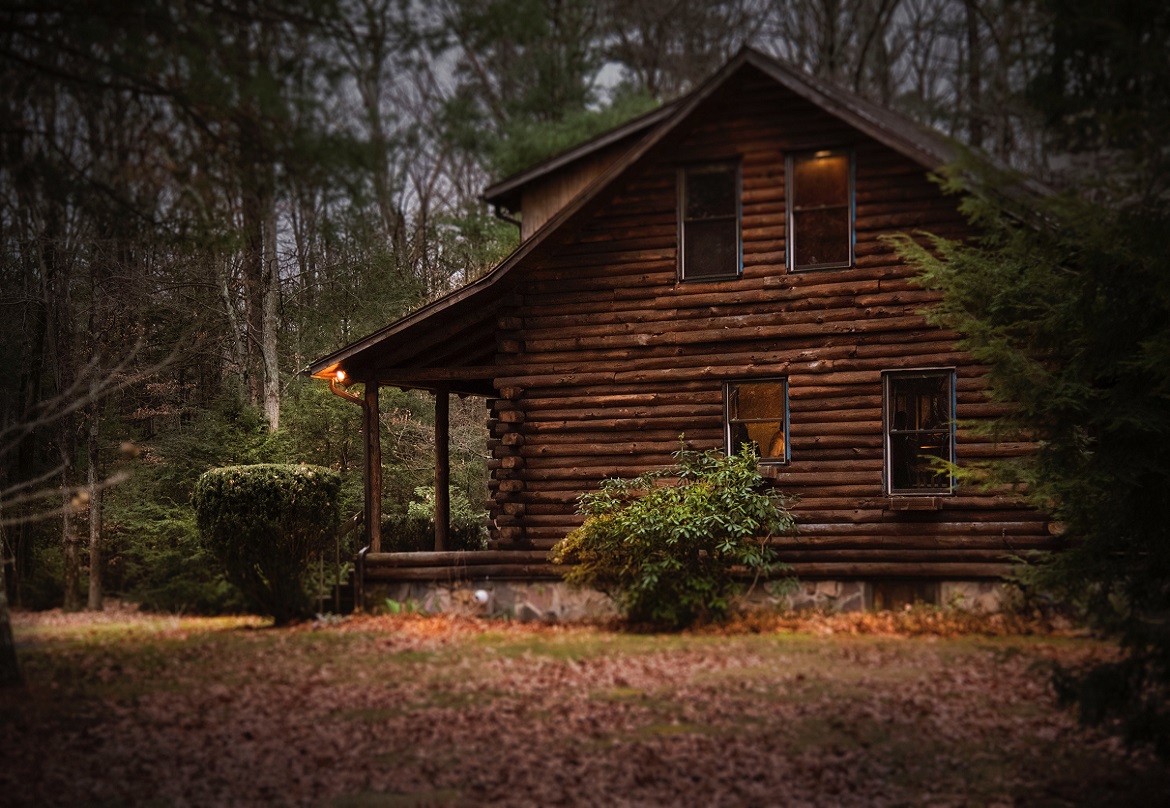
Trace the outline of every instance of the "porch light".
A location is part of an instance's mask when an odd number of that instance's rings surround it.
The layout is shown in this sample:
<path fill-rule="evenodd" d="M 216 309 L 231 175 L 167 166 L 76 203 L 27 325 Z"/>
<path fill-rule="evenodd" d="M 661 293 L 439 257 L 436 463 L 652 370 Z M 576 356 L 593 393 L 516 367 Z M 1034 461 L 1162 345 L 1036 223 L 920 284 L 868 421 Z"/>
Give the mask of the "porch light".
<path fill-rule="evenodd" d="M 355 395 L 349 392 L 338 385 L 346 385 L 347 375 L 343 369 L 339 368 L 333 372 L 333 378 L 329 378 L 329 383 L 330 391 L 334 394 L 350 401 L 364 406 L 364 399 L 360 396 Z"/>
<path fill-rule="evenodd" d="M 833 152 L 829 150 L 821 150 L 814 153 L 814 158 L 821 159 L 829 157 L 833 155 Z"/>

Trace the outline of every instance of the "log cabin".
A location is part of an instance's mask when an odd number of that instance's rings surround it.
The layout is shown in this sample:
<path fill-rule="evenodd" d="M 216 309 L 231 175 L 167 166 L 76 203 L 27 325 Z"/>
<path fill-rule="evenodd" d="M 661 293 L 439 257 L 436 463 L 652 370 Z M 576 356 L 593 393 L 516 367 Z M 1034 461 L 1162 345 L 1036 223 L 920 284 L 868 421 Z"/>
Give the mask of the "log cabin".
<path fill-rule="evenodd" d="M 469 578 L 555 578 L 547 550 L 580 522 L 576 499 L 603 479 L 668 466 L 682 436 L 689 448 L 735 450 L 745 440 L 755 444 L 765 476 L 795 497 L 800 535 L 775 542 L 802 581 L 858 582 L 869 605 L 890 604 L 906 594 L 937 601 L 941 584 L 1000 581 L 1013 554 L 1055 546 L 1047 519 L 1006 492 L 971 488 L 938 471 L 937 457 L 961 465 L 1028 450 L 1023 444 L 989 442 L 966 426 L 998 413 L 983 393 L 985 370 L 956 347 L 957 334 L 929 325 L 922 311 L 937 301 L 882 236 L 916 230 L 962 239 L 973 231 L 928 175 L 956 155 L 947 138 L 747 48 L 688 96 L 485 189 L 485 198 L 502 215 L 518 219 L 522 243 L 489 274 L 312 364 L 309 371 L 364 407 L 366 441 L 366 581 L 442 581 L 457 565 Z M 436 400 L 436 553 L 380 554 L 378 391 L 383 385 L 431 390 Z M 444 553 L 448 396 L 483 396 L 487 405 L 491 550 L 473 554 Z M 364 386 L 362 397 L 345 392 L 339 380 Z"/>

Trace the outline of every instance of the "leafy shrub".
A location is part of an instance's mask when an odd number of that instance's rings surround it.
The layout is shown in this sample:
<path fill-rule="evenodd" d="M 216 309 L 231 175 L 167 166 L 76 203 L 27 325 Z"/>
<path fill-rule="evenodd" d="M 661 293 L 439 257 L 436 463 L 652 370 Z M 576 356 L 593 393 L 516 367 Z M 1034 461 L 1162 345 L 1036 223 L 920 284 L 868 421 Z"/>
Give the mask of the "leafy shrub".
<path fill-rule="evenodd" d="M 303 465 L 265 464 L 214 469 L 200 476 L 195 489 L 194 503 L 200 532 L 210 552 L 225 566 L 228 577 L 255 607 L 274 617 L 277 625 L 311 614 L 311 597 L 306 587 L 310 561 L 330 546 L 339 522 L 338 496 L 341 483 L 339 473 L 322 467 Z"/>
<path fill-rule="evenodd" d="M 416 499 L 408 504 L 406 513 L 385 514 L 382 521 L 383 549 L 388 552 L 407 552 L 430 551 L 434 550 L 435 514 L 434 487 L 415 487 Z M 467 497 L 462 491 L 452 488 L 450 494 L 450 521 L 449 550 L 483 550 L 487 545 L 486 513 L 474 511 Z"/>
<path fill-rule="evenodd" d="M 782 495 L 771 489 L 758 472 L 758 455 L 747 445 L 739 455 L 726 456 L 719 452 L 678 451 L 675 467 L 629 479 L 605 479 L 598 491 L 581 495 L 579 510 L 587 520 L 552 549 L 553 563 L 571 565 L 564 578 L 572 584 L 593 586 L 613 596 L 630 621 L 681 629 L 697 620 L 722 619 L 737 586 L 736 568 L 759 574 L 770 574 L 787 568 L 776 562 L 767 538 L 796 530 Z"/>
<path fill-rule="evenodd" d="M 124 593 L 146 610 L 179 613 L 215 614 L 246 609 L 236 588 L 230 585 L 216 560 L 201 541 L 193 509 L 189 503 L 181 504 L 163 498 L 149 499 L 149 493 L 138 490 L 140 497 L 136 502 L 123 501 L 117 510 L 117 518 L 105 524 L 106 551 L 110 560 L 105 574 L 105 584 L 109 591 Z"/>

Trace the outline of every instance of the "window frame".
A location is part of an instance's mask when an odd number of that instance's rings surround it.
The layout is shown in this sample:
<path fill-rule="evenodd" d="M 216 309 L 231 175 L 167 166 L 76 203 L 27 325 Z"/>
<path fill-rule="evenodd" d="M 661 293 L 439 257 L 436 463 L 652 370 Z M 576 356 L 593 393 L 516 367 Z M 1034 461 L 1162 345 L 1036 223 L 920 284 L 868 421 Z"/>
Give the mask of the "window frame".
<path fill-rule="evenodd" d="M 787 152 L 785 165 L 786 231 L 786 265 L 789 272 L 800 272 L 830 269 L 850 268 L 855 265 L 856 227 L 855 155 L 853 148 L 836 147 L 820 149 L 809 149 Z M 797 265 L 796 260 L 797 239 L 796 214 L 804 209 L 799 208 L 795 186 L 795 167 L 797 160 L 809 157 L 836 157 L 843 156 L 847 158 L 847 200 L 845 205 L 823 206 L 809 209 L 825 209 L 845 207 L 848 213 L 848 257 L 843 261 Z"/>
<path fill-rule="evenodd" d="M 946 377 L 948 386 L 947 395 L 948 419 L 945 427 L 950 457 L 942 458 L 953 466 L 957 461 L 957 435 L 956 422 L 957 400 L 957 375 L 955 367 L 939 367 L 915 369 L 882 371 L 882 423 L 883 445 L 883 486 L 886 496 L 892 497 L 953 495 L 955 490 L 955 478 L 953 473 L 946 473 L 946 485 L 932 487 L 896 488 L 894 484 L 893 465 L 894 458 L 893 443 L 897 436 L 942 432 L 943 428 L 924 430 L 920 429 L 895 431 L 893 426 L 894 416 L 893 409 L 895 397 L 893 388 L 896 380 L 905 379 Z"/>
<path fill-rule="evenodd" d="M 676 183 L 677 191 L 678 247 L 677 277 L 680 282 L 707 282 L 739 279 L 743 273 L 742 192 L 742 160 L 737 157 L 678 166 Z M 688 221 L 723 221 L 734 218 L 736 250 L 734 274 L 720 274 L 687 275 L 686 226 Z M 687 215 L 688 174 L 706 172 L 713 173 L 730 168 L 734 173 L 734 215 L 690 219 Z"/>
<path fill-rule="evenodd" d="M 760 384 L 780 384 L 782 388 L 783 404 L 783 421 L 782 426 L 784 441 L 784 454 L 781 458 L 760 456 L 761 465 L 778 466 L 790 465 L 791 459 L 790 404 L 789 391 L 789 381 L 787 376 L 772 377 L 740 378 L 726 380 L 722 383 L 723 401 L 724 452 L 729 456 L 739 451 L 739 446 L 732 446 L 732 426 L 738 423 L 770 423 L 776 419 L 770 418 L 747 419 L 743 418 L 732 419 L 730 410 L 733 388 L 741 385 Z"/>

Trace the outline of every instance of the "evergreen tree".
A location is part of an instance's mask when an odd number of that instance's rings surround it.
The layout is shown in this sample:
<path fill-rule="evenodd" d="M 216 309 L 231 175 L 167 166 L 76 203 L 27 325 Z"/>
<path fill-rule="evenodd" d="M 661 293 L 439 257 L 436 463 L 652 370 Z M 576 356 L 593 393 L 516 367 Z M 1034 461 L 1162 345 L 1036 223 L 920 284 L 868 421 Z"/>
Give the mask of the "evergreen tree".
<path fill-rule="evenodd" d="M 1038 106 L 1048 115 L 1050 142 L 1067 153 L 1066 194 L 1038 196 L 1001 175 L 985 173 L 973 183 L 953 170 L 949 187 L 973 192 L 964 207 L 985 235 L 973 245 L 934 240 L 930 251 L 901 238 L 901 249 L 923 269 L 923 282 L 946 294 L 935 320 L 964 334 L 963 346 L 988 365 L 991 392 L 1014 409 L 995 425 L 1001 433 L 1024 433 L 1038 442 L 1034 454 L 985 469 L 990 479 L 1022 484 L 1029 498 L 1061 525 L 1067 548 L 1027 574 L 1027 578 L 1081 608 L 1092 623 L 1121 639 L 1124 659 L 1061 675 L 1059 683 L 1088 721 L 1120 720 L 1131 739 L 1154 742 L 1162 755 L 1170 756 L 1170 524 L 1164 512 L 1170 485 L 1170 277 L 1165 258 L 1165 234 L 1170 228 L 1170 198 L 1164 142 L 1170 96 L 1170 7 L 1140 0 L 1105 9 L 1101 4 L 1050 0 L 1048 63 L 1032 89 Z"/>

